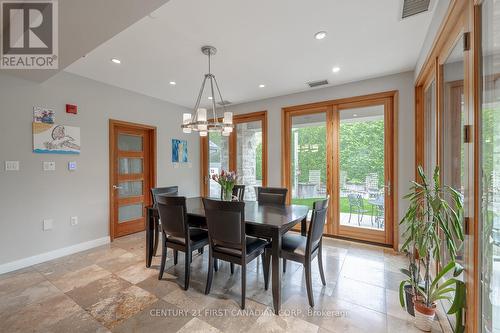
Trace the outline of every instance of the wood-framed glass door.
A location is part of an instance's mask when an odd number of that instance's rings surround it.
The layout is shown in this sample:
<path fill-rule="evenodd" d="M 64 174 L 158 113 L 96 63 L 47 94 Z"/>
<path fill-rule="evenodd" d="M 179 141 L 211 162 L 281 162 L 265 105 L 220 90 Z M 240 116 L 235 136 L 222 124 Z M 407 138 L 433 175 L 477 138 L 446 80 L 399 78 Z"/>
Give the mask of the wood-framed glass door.
<path fill-rule="evenodd" d="M 234 129 L 230 136 L 226 137 L 216 132 L 209 132 L 207 137 L 201 137 L 201 161 L 202 163 L 201 174 L 202 196 L 220 198 L 220 187 L 216 182 L 211 179 L 211 175 L 218 173 L 224 170 L 236 171 L 238 178 L 237 183 L 246 186 L 245 191 L 244 200 L 249 201 L 256 201 L 256 195 L 255 186 L 267 186 L 267 111 L 257 112 L 233 116 Z"/>
<path fill-rule="evenodd" d="M 389 98 L 384 99 L 363 101 L 341 104 L 336 107 L 338 111 L 334 123 L 334 133 L 337 144 L 334 148 L 338 161 L 335 166 L 336 170 L 336 185 L 334 189 L 336 198 L 333 202 L 337 207 L 333 222 L 337 227 L 337 235 L 377 243 L 392 245 L 394 220 L 393 213 L 393 167 L 394 163 L 393 150 L 393 120 L 392 103 Z"/>
<path fill-rule="evenodd" d="M 325 234 L 393 246 L 397 230 L 394 226 L 395 217 L 394 212 L 397 183 L 395 168 L 395 110 L 394 103 L 398 92 L 383 93 L 290 107 L 283 109 L 283 152 L 282 185 L 288 188 L 288 202 L 292 204 L 305 204 L 311 207 L 314 201 L 330 194 L 331 200 L 330 209 L 325 228 Z"/>
<path fill-rule="evenodd" d="M 156 129 L 152 127 L 113 120 L 110 120 L 110 231 L 112 239 L 118 237 L 145 230 L 145 207 L 151 204 L 150 189 L 156 185 L 156 168 L 155 155 Z"/>

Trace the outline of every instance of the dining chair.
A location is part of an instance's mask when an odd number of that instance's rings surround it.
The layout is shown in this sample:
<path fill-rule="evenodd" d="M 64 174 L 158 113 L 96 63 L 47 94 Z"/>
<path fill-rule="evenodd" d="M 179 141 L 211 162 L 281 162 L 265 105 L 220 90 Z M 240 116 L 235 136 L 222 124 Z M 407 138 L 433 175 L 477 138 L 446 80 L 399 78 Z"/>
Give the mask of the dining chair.
<path fill-rule="evenodd" d="M 364 208 L 364 202 L 363 198 L 361 194 L 354 193 L 350 193 L 349 195 L 348 193 L 349 211 L 349 218 L 348 223 L 350 224 L 351 221 L 351 217 L 353 213 L 357 215 L 358 225 L 359 227 L 361 224 L 361 222 L 364 216 L 364 214 L 368 212 L 368 210 Z"/>
<path fill-rule="evenodd" d="M 267 187 L 256 187 L 257 195 L 257 200 L 259 204 L 266 204 L 285 205 L 286 201 L 286 197 L 288 189 L 287 188 Z"/>
<path fill-rule="evenodd" d="M 157 202 L 157 198 L 155 198 L 159 195 L 170 195 L 177 196 L 178 194 L 178 186 L 168 186 L 166 187 L 160 187 L 152 188 L 150 189 L 151 199 L 152 204 L 155 205 Z M 158 226 L 158 230 L 154 235 L 154 248 L 153 252 L 155 256 L 156 255 L 158 247 L 159 241 L 158 237 L 161 232 L 162 232 L 161 225 L 161 221 L 159 221 Z M 174 257 L 176 256 L 174 253 Z"/>
<path fill-rule="evenodd" d="M 325 199 L 314 202 L 313 206 L 311 222 L 306 236 L 288 232 L 282 238 L 282 248 L 280 252 L 280 257 L 284 259 L 294 261 L 302 264 L 305 270 L 306 283 L 309 305 L 314 308 L 314 301 L 312 288 L 311 271 L 312 260 L 316 257 L 318 258 L 318 263 L 322 284 L 326 286 L 326 282 L 323 268 L 322 257 L 322 237 L 328 209 L 329 197 Z M 265 262 L 266 270 L 269 270 L 271 250 L 268 246 L 265 251 Z M 268 290 L 269 279 L 269 275 L 265 273 L 265 289 Z"/>
<path fill-rule="evenodd" d="M 157 205 L 160 218 L 163 222 L 161 225 L 163 233 L 162 242 L 162 253 L 160 270 L 158 279 L 161 280 L 164 272 L 167 253 L 167 248 L 171 248 L 175 251 L 180 251 L 185 253 L 185 275 L 184 288 L 186 291 L 189 287 L 190 273 L 190 266 L 192 259 L 192 252 L 202 248 L 208 244 L 208 231 L 197 228 L 190 228 L 187 219 L 186 198 L 178 196 L 157 196 Z M 177 263 L 176 258 L 176 254 L 174 254 L 174 265 Z"/>
<path fill-rule="evenodd" d="M 246 265 L 261 255 L 264 264 L 264 252 L 265 248 L 269 243 L 263 239 L 247 236 L 245 232 L 245 202 L 241 201 L 222 201 L 203 198 L 209 238 L 209 254 L 208 273 L 205 294 L 209 294 L 212 284 L 214 265 L 214 260 L 218 259 L 235 264 L 241 265 L 241 308 L 245 309 L 246 289 Z"/>
<path fill-rule="evenodd" d="M 245 190 L 245 185 L 234 185 L 232 192 L 232 196 L 234 200 L 235 197 L 238 201 L 243 201 Z M 222 200 L 223 198 L 223 194 L 221 190 L 221 192 L 220 199 Z"/>

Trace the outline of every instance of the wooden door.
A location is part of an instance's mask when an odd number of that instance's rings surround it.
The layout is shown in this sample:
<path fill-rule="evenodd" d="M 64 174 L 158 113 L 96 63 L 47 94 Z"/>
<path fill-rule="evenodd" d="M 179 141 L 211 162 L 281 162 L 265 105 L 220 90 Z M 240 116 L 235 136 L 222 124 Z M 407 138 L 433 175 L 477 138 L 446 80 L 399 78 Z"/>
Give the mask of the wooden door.
<path fill-rule="evenodd" d="M 118 237 L 145 230 L 145 207 L 151 204 L 150 188 L 155 186 L 156 181 L 155 168 L 156 160 L 155 155 L 156 129 L 153 127 L 111 120 L 110 125 L 110 231 L 112 239 Z"/>

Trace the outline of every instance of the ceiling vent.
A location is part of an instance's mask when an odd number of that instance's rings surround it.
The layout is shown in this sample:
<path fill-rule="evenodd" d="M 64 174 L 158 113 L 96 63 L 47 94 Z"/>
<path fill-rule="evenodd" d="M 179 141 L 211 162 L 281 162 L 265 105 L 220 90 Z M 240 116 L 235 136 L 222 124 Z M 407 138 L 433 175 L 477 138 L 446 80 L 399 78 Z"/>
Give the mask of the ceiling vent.
<path fill-rule="evenodd" d="M 412 16 L 425 12 L 429 10 L 430 2 L 432 1 L 428 0 L 404 0 L 402 8 L 402 19 L 405 19 Z"/>
<path fill-rule="evenodd" d="M 225 106 L 232 104 L 230 101 L 224 100 L 222 101 L 217 103 L 218 105 Z"/>
<path fill-rule="evenodd" d="M 311 88 L 312 88 L 324 85 L 328 85 L 330 83 L 326 80 L 321 80 L 317 81 L 312 81 L 307 83 L 307 85 Z"/>

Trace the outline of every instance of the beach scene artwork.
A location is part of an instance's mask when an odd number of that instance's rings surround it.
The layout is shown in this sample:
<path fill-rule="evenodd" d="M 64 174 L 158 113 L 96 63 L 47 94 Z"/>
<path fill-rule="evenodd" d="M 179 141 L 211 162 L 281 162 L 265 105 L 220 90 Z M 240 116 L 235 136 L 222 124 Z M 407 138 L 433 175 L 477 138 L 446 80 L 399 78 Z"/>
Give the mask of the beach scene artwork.
<path fill-rule="evenodd" d="M 54 154 L 80 154 L 80 128 L 71 126 L 33 122 L 33 153 Z"/>

